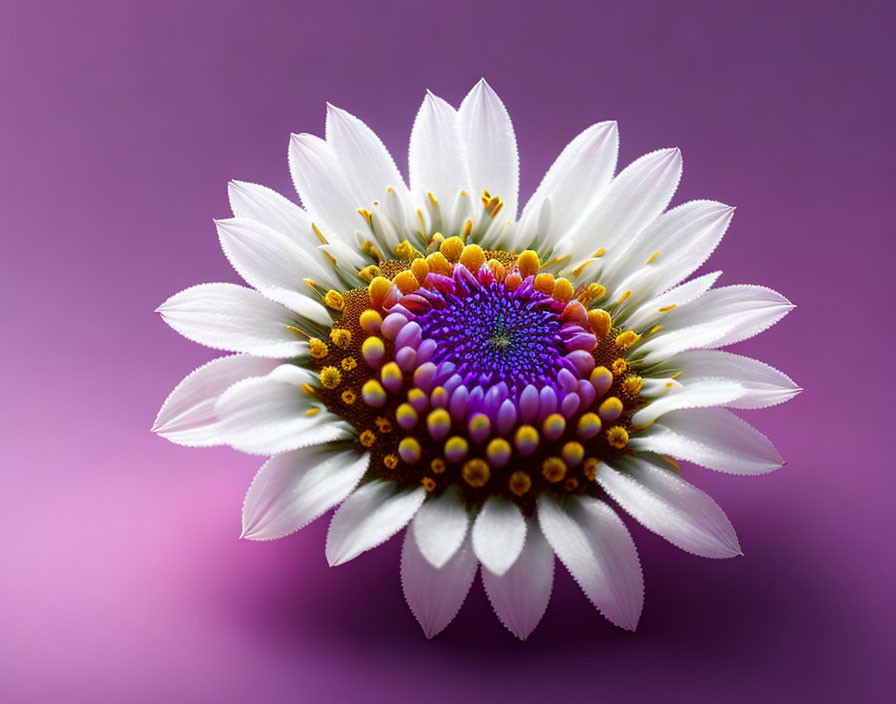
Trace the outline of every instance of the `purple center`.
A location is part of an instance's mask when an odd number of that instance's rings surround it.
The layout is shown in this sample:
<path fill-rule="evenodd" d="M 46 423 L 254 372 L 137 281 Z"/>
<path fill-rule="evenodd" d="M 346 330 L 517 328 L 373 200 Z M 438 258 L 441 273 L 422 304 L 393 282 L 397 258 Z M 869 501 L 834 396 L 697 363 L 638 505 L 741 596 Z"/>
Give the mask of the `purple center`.
<path fill-rule="evenodd" d="M 536 290 L 528 280 L 514 290 L 507 289 L 503 283 L 494 282 L 470 291 L 456 290 L 452 293 L 441 293 L 440 300 L 431 300 L 433 308 L 417 318 L 424 339 L 433 339 L 438 343 L 432 359 L 437 364 L 444 361 L 452 362 L 468 387 L 496 385 L 503 382 L 514 397 L 529 383 L 539 388 L 547 385 L 556 386 L 557 374 L 563 366 L 562 359 L 570 351 L 561 336 L 563 323 L 559 317 L 565 305 Z"/>
<path fill-rule="evenodd" d="M 581 304 L 561 302 L 535 289 L 532 275 L 513 289 L 496 280 L 488 267 L 483 265 L 475 275 L 462 266 L 456 266 L 451 277 L 429 273 L 420 288 L 397 299 L 382 325 L 383 334 L 394 341 L 396 362 L 401 369 L 413 372 L 413 384 L 427 395 L 441 387 L 432 404 L 447 407 L 453 420 L 460 422 L 478 413 L 486 414 L 501 434 L 508 431 L 518 419 L 527 424 L 559 412 L 568 419 L 591 404 L 597 392 L 588 378 L 596 363 L 590 354 L 596 343 Z M 418 412 L 424 411 L 424 399 Z"/>

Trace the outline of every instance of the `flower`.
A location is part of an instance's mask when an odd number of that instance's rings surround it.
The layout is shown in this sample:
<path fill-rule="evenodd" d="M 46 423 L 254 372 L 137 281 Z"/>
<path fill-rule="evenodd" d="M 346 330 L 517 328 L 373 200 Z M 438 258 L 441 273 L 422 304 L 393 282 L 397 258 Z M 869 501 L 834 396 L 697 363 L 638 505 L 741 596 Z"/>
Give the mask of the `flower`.
<path fill-rule="evenodd" d="M 667 211 L 683 167 L 678 149 L 655 150 L 614 175 L 619 140 L 615 122 L 593 124 L 565 147 L 517 219 L 518 157 L 512 122 L 497 95 L 481 80 L 456 109 L 428 93 L 411 132 L 409 188 L 380 140 L 362 121 L 328 105 L 325 140 L 306 134 L 291 136 L 288 165 L 305 210 L 264 186 L 234 181 L 228 188 L 234 217 L 216 222 L 223 253 L 251 288 L 225 283 L 202 284 L 177 293 L 158 309 L 177 332 L 200 344 L 237 353 L 214 360 L 185 377 L 164 403 L 153 430 L 176 443 L 193 446 L 227 444 L 244 452 L 269 456 L 247 491 L 242 537 L 259 540 L 285 537 L 336 506 L 325 550 L 330 565 L 346 563 L 406 527 L 401 561 L 402 584 L 408 604 L 429 638 L 448 625 L 464 600 L 480 564 L 484 587 L 500 620 L 520 639 L 531 634 L 550 600 L 555 554 L 604 616 L 621 628 L 635 629 L 643 604 L 643 581 L 636 550 L 617 508 L 687 552 L 716 559 L 742 554 L 734 530 L 717 503 L 682 478 L 676 459 L 735 474 L 761 474 L 783 464 L 769 440 L 725 408 L 751 409 L 782 403 L 800 391 L 786 375 L 757 361 L 716 349 L 753 336 L 780 320 L 793 306 L 775 291 L 757 286 L 713 287 L 720 271 L 685 280 L 708 258 L 728 227 L 734 209 L 713 201 L 691 201 Z"/>

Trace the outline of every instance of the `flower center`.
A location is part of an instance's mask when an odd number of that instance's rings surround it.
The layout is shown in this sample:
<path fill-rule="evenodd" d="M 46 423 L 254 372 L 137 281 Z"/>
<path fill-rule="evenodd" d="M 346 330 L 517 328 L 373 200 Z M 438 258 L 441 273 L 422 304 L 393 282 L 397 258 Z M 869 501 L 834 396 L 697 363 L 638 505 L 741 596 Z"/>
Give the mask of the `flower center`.
<path fill-rule="evenodd" d="M 452 292 L 433 296 L 432 309 L 417 317 L 423 339 L 434 339 L 438 344 L 431 360 L 437 364 L 448 361 L 455 365 L 455 372 L 462 376 L 464 384 L 486 388 L 501 382 L 506 383 L 512 396 L 517 396 L 528 383 L 538 386 L 555 385 L 556 375 L 562 367 L 560 361 L 568 350 L 561 336 L 563 304 L 536 290 L 527 282 L 512 291 L 502 283 L 494 281 L 469 292 L 460 288 Z"/>
<path fill-rule="evenodd" d="M 591 306 L 605 291 L 596 284 L 576 290 L 569 281 L 544 272 L 535 253 L 487 252 L 456 237 L 434 242 L 426 258 L 407 248 L 408 260 L 386 262 L 370 273 L 368 288 L 328 293 L 324 300 L 338 315 L 327 341 L 310 340 L 311 365 L 320 374 L 320 387 L 305 389 L 358 430 L 358 443 L 371 454 L 370 475 L 437 492 L 456 484 L 472 506 L 497 493 L 515 502 L 525 514 L 533 512 L 537 495 L 546 490 L 562 493 L 600 493 L 594 478 L 597 464 L 627 452 L 632 413 L 645 402 L 640 396 L 641 379 L 629 370 L 624 351 L 638 336 L 614 330 L 609 312 Z"/>

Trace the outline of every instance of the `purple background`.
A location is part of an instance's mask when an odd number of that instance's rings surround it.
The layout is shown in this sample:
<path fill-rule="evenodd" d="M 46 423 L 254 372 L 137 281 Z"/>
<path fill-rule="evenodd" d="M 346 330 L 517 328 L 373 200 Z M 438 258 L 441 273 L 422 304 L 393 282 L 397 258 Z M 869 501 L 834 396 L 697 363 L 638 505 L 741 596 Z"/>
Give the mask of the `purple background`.
<path fill-rule="evenodd" d="M 883 666 L 893 658 L 893 466 L 881 447 L 891 436 L 892 285 L 893 159 L 893 13 L 882 3 L 668 3 L 473 3 L 341 3 L 4 3 L 0 25 L 0 206 L 3 222 L 2 539 L 0 594 L 0 699 L 7 701 L 452 701 L 481 697 L 545 701 L 567 697 L 612 701 L 882 701 L 890 683 Z M 282 541 L 260 544 L 238 540 L 241 500 L 259 461 L 231 450 L 178 448 L 148 433 L 157 409 L 176 381 L 214 354 L 175 335 L 151 311 L 169 295 L 196 282 L 237 279 L 219 249 L 211 219 L 228 215 L 225 184 L 230 177 L 257 181 L 291 194 L 285 154 L 290 131 L 322 132 L 325 99 L 358 114 L 380 133 L 404 168 L 409 128 L 426 87 L 456 103 L 482 74 L 505 100 L 517 128 L 525 198 L 564 144 L 592 121 L 619 120 L 622 164 L 655 147 L 681 146 L 686 170 L 676 202 L 706 196 L 739 206 L 733 226 L 709 266 L 726 270 L 720 283 L 751 282 L 777 288 L 800 306 L 772 331 L 734 348 L 788 371 L 807 391 L 788 405 L 748 416 L 773 439 L 790 464 L 770 476 L 744 479 L 686 467 L 686 476 L 715 496 L 737 527 L 747 557 L 723 562 L 695 559 L 634 525 L 647 583 L 646 607 L 636 635 L 617 630 L 595 613 L 562 568 L 544 622 L 525 645 L 518 642 L 494 619 L 478 582 L 455 623 L 429 643 L 404 605 L 398 581 L 398 540 L 339 569 L 328 569 L 322 552 L 326 520 Z"/>

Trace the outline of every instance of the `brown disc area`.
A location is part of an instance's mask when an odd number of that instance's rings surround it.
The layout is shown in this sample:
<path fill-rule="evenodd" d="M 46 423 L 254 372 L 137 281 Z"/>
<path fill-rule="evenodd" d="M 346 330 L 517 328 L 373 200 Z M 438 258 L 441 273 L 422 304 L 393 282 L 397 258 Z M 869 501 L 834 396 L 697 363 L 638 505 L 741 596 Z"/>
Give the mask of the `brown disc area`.
<path fill-rule="evenodd" d="M 320 374 L 328 366 L 339 370 L 338 383 L 329 388 L 323 385 L 315 388 L 315 393 L 329 410 L 351 424 L 358 434 L 357 443 L 359 451 L 370 452 L 371 458 L 367 478 L 389 479 L 404 487 L 420 486 L 437 495 L 453 484 L 459 487 L 468 505 L 480 505 L 491 495 L 501 495 L 517 504 L 525 515 L 533 514 L 538 495 L 547 489 L 560 495 L 573 494 L 600 495 L 601 489 L 593 477 L 598 461 L 611 461 L 632 452 L 628 447 L 614 447 L 607 440 L 607 426 L 593 438 L 584 441 L 576 432 L 578 417 L 589 411 L 596 413 L 601 401 L 615 395 L 623 404 L 622 414 L 609 425 L 633 433 L 631 417 L 646 401 L 636 392 L 626 391 L 626 381 L 632 374 L 622 360 L 622 350 L 616 343 L 617 329 L 601 338 L 592 353 L 596 366 L 613 370 L 613 381 L 608 391 L 588 408 L 580 408 L 567 425 L 562 435 L 550 444 L 541 436 L 536 452 L 527 457 L 522 457 L 514 445 L 515 427 L 506 438 L 512 449 L 509 461 L 500 467 L 488 462 L 485 449 L 495 435 L 479 445 L 471 439 L 464 423 L 454 423 L 447 437 L 462 436 L 469 444 L 469 452 L 462 462 L 448 462 L 444 452 L 444 441 L 434 441 L 427 429 L 425 412 L 410 431 L 401 427 L 396 420 L 396 411 L 414 387 L 411 373 L 404 374 L 403 385 L 398 393 L 387 393 L 384 405 L 374 408 L 363 401 L 361 388 L 367 380 L 380 378 L 379 371 L 365 363 L 360 347 L 367 336 L 358 323 L 361 314 L 371 306 L 367 288 L 347 291 L 343 295 L 345 304 L 340 319 L 334 323 L 331 339 L 324 340 L 326 353 L 312 356 L 309 366 Z M 584 447 L 584 458 L 574 466 L 564 462 L 562 472 L 555 458 L 561 458 L 564 444 L 577 441 Z M 413 436 L 420 444 L 421 452 L 419 461 L 409 463 L 400 458 L 398 447 L 400 440 Z M 390 261 L 381 263 L 382 274 L 390 279 L 410 267 L 402 262 Z M 511 266 L 516 257 L 505 252 L 487 252 L 489 257 Z M 395 350 L 391 341 L 383 339 L 386 351 L 383 363 L 393 360 Z M 350 338 L 346 343 L 344 334 L 334 331 L 348 331 Z M 329 372 L 330 384 L 335 375 Z"/>

